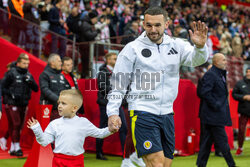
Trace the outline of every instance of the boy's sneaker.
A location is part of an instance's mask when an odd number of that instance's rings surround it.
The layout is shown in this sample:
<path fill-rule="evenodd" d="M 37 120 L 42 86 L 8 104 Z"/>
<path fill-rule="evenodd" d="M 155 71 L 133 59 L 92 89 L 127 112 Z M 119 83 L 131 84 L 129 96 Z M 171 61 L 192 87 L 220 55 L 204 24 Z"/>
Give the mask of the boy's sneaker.
<path fill-rule="evenodd" d="M 23 156 L 23 153 L 21 149 L 20 149 L 16 151 L 15 154 L 17 156 Z"/>
<path fill-rule="evenodd" d="M 138 166 L 142 167 L 146 167 L 146 166 L 142 158 L 138 158 L 137 154 L 135 153 L 137 152 L 135 152 L 131 154 L 130 157 L 131 161 L 138 165 Z"/>
<path fill-rule="evenodd" d="M 8 150 L 7 149 L 6 144 L 7 144 L 7 140 L 3 137 L 1 138 L 0 139 L 0 148 L 4 151 Z"/>
<path fill-rule="evenodd" d="M 124 158 L 126 159 L 123 159 L 121 166 L 122 167 L 136 167 L 129 158 Z"/>
<path fill-rule="evenodd" d="M 236 152 L 237 157 L 238 156 L 242 155 L 243 151 L 243 149 L 239 148 L 238 148 Z"/>

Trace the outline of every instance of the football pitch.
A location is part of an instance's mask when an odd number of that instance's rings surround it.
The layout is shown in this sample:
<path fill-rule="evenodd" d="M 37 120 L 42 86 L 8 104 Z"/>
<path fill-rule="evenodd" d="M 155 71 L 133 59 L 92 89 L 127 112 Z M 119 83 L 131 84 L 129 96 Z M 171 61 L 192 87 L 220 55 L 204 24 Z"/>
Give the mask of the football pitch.
<path fill-rule="evenodd" d="M 91 153 L 86 153 L 84 154 L 85 158 L 84 159 L 85 167 L 120 167 L 122 159 L 121 157 L 115 156 L 107 156 L 108 160 L 107 161 L 97 160 L 96 161 L 95 154 Z M 249 167 L 250 165 L 250 141 L 245 141 L 244 145 L 243 154 L 240 156 L 235 156 L 235 154 L 236 150 L 231 150 L 232 153 L 237 166 L 242 167 Z M 173 163 L 172 162 L 172 167 L 193 167 L 197 166 L 195 165 L 197 157 L 198 154 L 196 154 L 192 156 L 182 157 L 175 157 Z M 26 158 L 22 158 L 24 159 L 14 159 L 0 160 L 0 167 L 22 167 L 26 160 Z M 207 167 L 227 167 L 227 165 L 224 159 L 225 158 L 214 156 L 214 153 L 211 153 L 208 162 Z"/>

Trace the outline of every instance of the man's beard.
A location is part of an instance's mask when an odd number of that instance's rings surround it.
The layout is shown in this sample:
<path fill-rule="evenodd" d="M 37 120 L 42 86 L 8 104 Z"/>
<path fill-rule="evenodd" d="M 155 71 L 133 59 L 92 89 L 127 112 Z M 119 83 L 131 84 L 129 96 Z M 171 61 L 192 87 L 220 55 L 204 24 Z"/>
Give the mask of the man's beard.
<path fill-rule="evenodd" d="M 156 43 L 157 42 L 163 37 L 164 33 L 160 34 L 161 33 L 147 33 L 148 38 L 153 42 Z M 151 35 L 155 35 L 156 34 L 159 36 L 156 38 L 151 38 Z"/>

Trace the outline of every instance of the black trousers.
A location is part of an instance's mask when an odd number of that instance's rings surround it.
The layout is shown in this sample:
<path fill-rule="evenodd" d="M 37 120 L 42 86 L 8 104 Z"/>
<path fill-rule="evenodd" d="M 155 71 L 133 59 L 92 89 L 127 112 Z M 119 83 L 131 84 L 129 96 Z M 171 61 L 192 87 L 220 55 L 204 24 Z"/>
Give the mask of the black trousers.
<path fill-rule="evenodd" d="M 199 145 L 201 148 L 201 144 L 204 136 L 205 126 L 205 125 L 202 121 L 201 119 L 200 121 L 200 141 Z M 220 151 L 218 146 L 214 143 L 214 145 L 215 153 L 219 153 Z"/>
<path fill-rule="evenodd" d="M 229 167 L 234 167 L 235 165 L 235 163 L 231 154 L 230 149 L 228 142 L 228 141 L 224 126 L 216 126 L 212 125 L 204 124 L 204 131 L 203 138 L 201 142 L 200 149 L 196 163 L 198 167 L 206 167 L 206 166 L 209 156 L 211 149 L 213 143 L 218 146 L 220 151 L 222 152 L 223 156 L 227 163 Z"/>
<path fill-rule="evenodd" d="M 127 130 L 127 126 L 124 112 L 121 106 L 119 109 L 119 115 L 121 119 L 122 124 L 120 129 L 119 130 L 119 135 L 121 144 L 122 152 L 124 152 L 124 147 L 126 138 Z M 99 105 L 100 111 L 100 123 L 99 128 L 104 128 L 108 126 L 108 117 L 106 113 L 106 106 Z M 105 139 L 101 139 L 97 138 L 96 141 L 96 154 L 103 154 L 102 145 L 103 147 L 103 140 Z"/>

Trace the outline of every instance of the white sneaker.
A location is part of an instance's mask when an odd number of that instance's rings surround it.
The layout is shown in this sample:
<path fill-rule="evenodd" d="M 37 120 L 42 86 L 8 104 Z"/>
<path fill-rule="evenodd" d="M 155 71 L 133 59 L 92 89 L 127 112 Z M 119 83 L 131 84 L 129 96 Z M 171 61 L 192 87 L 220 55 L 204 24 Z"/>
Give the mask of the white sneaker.
<path fill-rule="evenodd" d="M 4 151 L 8 150 L 7 149 L 6 144 L 7 144 L 7 140 L 3 137 L 1 138 L 0 139 L 0 148 Z"/>
<path fill-rule="evenodd" d="M 146 166 L 142 158 L 138 158 L 137 154 L 136 153 L 136 152 L 132 153 L 130 156 L 130 160 L 136 164 L 141 167 L 146 167 Z"/>
<path fill-rule="evenodd" d="M 125 158 L 122 162 L 121 167 L 136 167 L 129 158 Z"/>

